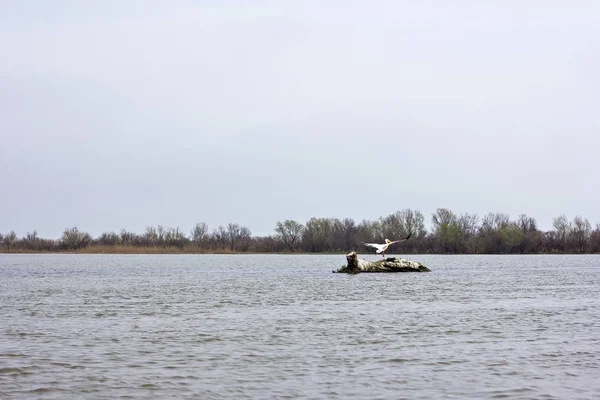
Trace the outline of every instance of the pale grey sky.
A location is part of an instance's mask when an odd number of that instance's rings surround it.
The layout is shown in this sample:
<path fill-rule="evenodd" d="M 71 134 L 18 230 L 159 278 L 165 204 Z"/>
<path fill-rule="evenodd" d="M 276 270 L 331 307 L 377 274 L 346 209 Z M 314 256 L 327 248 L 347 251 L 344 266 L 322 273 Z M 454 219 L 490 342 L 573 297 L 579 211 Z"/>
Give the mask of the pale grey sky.
<path fill-rule="evenodd" d="M 419 209 L 427 217 L 439 206 L 458 212 L 530 214 L 547 230 L 554 216 L 581 214 L 595 224 L 600 221 L 599 151 L 600 147 L 600 2 L 594 1 L 157 1 L 1 1 L 0 7 L 0 232 L 15 229 L 20 236 L 35 229 L 44 237 L 58 237 L 64 228 L 76 225 L 93 234 L 124 228 L 141 233 L 147 225 L 179 226 L 187 232 L 196 221 L 206 221 L 211 229 L 231 221 L 247 225 L 256 234 L 270 234 L 276 221 L 289 218 L 304 222 L 312 216 L 374 218 L 404 208 Z"/>

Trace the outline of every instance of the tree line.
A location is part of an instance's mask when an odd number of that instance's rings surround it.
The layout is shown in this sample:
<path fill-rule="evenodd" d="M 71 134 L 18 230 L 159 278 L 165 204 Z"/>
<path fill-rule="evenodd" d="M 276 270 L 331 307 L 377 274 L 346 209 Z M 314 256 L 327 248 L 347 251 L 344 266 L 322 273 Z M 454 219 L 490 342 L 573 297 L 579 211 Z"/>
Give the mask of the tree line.
<path fill-rule="evenodd" d="M 150 226 L 142 233 L 135 233 L 123 229 L 119 232 L 106 232 L 95 238 L 88 233 L 76 227 L 66 229 L 58 240 L 40 238 L 35 230 L 20 238 L 13 230 L 0 236 L 0 252 L 49 252 L 72 251 L 103 252 L 173 252 L 206 253 L 229 252 L 346 252 L 351 250 L 368 251 L 361 244 L 367 242 L 381 243 L 387 238 L 394 240 L 405 237 L 411 232 L 411 239 L 391 249 L 391 253 L 496 254 L 580 253 L 600 253 L 600 223 L 593 228 L 587 217 L 575 216 L 571 221 L 564 215 L 554 218 L 551 231 L 539 230 L 535 218 L 522 214 L 513 220 L 505 213 L 488 213 L 482 217 L 468 213 L 457 214 L 446 208 L 439 208 L 432 214 L 430 231 L 426 229 L 424 216 L 419 210 L 405 209 L 376 219 L 357 222 L 351 218 L 311 218 L 303 224 L 292 219 L 276 222 L 272 236 L 253 236 L 249 228 L 236 223 L 220 226 L 210 231 L 206 223 L 198 222 L 187 234 L 180 229 L 161 226 Z"/>

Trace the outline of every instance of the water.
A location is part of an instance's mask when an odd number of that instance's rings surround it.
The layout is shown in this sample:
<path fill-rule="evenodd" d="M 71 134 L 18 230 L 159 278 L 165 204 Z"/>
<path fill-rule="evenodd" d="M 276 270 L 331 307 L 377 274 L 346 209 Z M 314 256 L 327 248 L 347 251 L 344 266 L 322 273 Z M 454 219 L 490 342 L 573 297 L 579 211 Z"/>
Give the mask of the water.
<path fill-rule="evenodd" d="M 0 255 L 0 397 L 61 399 L 66 398 L 114 399 L 119 398 L 321 398 L 344 399 L 510 398 L 585 399 L 600 398 L 600 256 L 411 256 L 431 268 L 433 273 L 344 275 L 330 273 L 344 262 L 344 256 L 215 255 Z"/>

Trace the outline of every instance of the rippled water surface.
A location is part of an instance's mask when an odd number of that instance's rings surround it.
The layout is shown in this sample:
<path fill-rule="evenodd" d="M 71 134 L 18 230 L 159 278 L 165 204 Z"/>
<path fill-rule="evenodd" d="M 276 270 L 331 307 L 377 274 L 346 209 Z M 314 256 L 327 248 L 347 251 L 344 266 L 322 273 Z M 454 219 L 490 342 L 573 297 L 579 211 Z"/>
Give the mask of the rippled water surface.
<path fill-rule="evenodd" d="M 222 255 L 0 255 L 0 397 L 21 398 L 256 398 L 382 398 L 529 398 L 568 399 L 600 398 L 600 256 L 411 256 L 431 268 L 432 273 L 342 275 L 330 273 L 344 262 L 344 256 Z"/>

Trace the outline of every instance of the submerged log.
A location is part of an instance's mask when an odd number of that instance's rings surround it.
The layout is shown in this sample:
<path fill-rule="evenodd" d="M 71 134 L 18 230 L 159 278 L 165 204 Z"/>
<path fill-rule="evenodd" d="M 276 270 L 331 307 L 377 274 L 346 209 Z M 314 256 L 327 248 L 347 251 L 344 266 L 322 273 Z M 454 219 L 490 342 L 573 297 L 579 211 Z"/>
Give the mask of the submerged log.
<path fill-rule="evenodd" d="M 362 272 L 430 272 L 430 269 L 418 262 L 406 259 L 391 257 L 373 262 L 358 258 L 357 252 L 353 251 L 346 255 L 348 266 L 343 266 L 339 269 L 333 272 L 354 274 Z"/>

